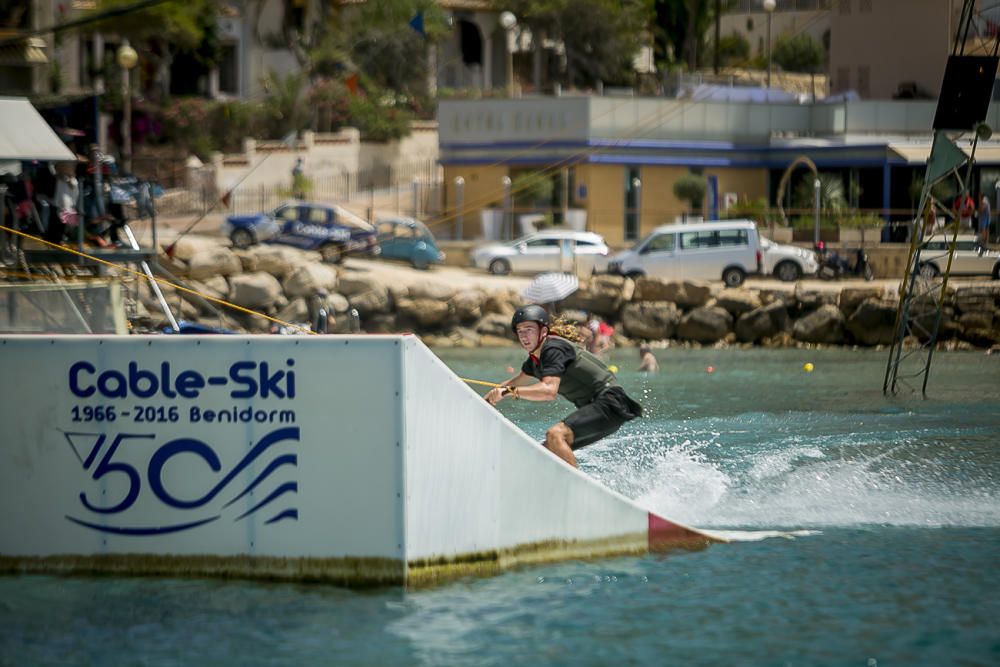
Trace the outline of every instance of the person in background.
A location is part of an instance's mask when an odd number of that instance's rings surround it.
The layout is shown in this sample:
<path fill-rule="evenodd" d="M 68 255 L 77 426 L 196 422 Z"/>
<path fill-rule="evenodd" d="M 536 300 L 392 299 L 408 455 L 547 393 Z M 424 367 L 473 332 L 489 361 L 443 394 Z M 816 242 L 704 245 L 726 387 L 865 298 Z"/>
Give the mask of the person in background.
<path fill-rule="evenodd" d="M 953 203 L 953 208 L 956 218 L 960 220 L 961 227 L 973 230 L 973 217 L 976 212 L 975 202 L 969 193 L 966 192 L 957 196 Z"/>
<path fill-rule="evenodd" d="M 658 372 L 659 368 L 657 360 L 651 351 L 650 347 L 646 344 L 641 344 L 638 349 L 639 357 L 640 361 L 638 369 L 640 372 L 653 373 Z"/>
<path fill-rule="evenodd" d="M 506 397 L 534 401 L 553 401 L 559 394 L 573 403 L 578 409 L 547 430 L 544 447 L 573 467 L 578 467 L 574 451 L 591 444 L 617 431 L 623 424 L 642 415 L 642 407 L 629 397 L 617 383 L 615 376 L 602 361 L 578 345 L 576 328 L 559 320 L 551 322 L 545 309 L 538 305 L 526 305 L 514 312 L 511 324 L 521 346 L 529 355 L 518 374 L 487 393 L 484 399 L 494 406 Z"/>
<path fill-rule="evenodd" d="M 294 199 L 303 200 L 306 198 L 305 186 L 304 161 L 303 157 L 298 157 L 292 169 L 292 186 Z"/>
<path fill-rule="evenodd" d="M 991 206 L 988 197 L 984 194 L 981 199 L 979 210 L 978 231 L 978 241 L 980 246 L 985 249 L 989 240 L 989 228 L 991 220 Z"/>

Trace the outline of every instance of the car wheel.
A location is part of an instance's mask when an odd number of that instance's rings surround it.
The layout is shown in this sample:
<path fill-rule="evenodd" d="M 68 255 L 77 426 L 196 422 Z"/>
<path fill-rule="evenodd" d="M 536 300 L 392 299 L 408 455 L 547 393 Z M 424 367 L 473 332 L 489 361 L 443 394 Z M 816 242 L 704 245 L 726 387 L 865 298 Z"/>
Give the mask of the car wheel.
<path fill-rule="evenodd" d="M 919 275 L 926 280 L 930 280 L 936 278 L 940 272 L 934 264 L 930 263 L 925 263 L 920 266 Z"/>
<path fill-rule="evenodd" d="M 722 279 L 726 287 L 738 287 L 743 284 L 746 276 L 744 271 L 735 267 L 725 269 L 722 275 Z"/>
<path fill-rule="evenodd" d="M 236 229 L 231 233 L 230 238 L 233 247 L 240 249 L 246 249 L 255 244 L 255 240 L 253 234 L 249 231 L 245 229 Z"/>
<path fill-rule="evenodd" d="M 429 267 L 429 263 L 425 258 L 419 257 L 415 257 L 410 260 L 413 268 L 420 270 L 425 270 Z"/>
<path fill-rule="evenodd" d="M 774 273 L 781 281 L 788 282 L 793 282 L 797 280 L 801 277 L 802 273 L 801 269 L 798 264 L 792 261 L 781 261 L 775 268 Z"/>
<path fill-rule="evenodd" d="M 324 262 L 333 263 L 342 263 L 344 259 L 343 247 L 341 245 L 333 243 L 327 243 L 318 248 Z"/>
<path fill-rule="evenodd" d="M 510 263 L 504 259 L 493 259 L 489 265 L 489 272 L 494 275 L 505 275 L 509 274 L 511 270 Z"/>

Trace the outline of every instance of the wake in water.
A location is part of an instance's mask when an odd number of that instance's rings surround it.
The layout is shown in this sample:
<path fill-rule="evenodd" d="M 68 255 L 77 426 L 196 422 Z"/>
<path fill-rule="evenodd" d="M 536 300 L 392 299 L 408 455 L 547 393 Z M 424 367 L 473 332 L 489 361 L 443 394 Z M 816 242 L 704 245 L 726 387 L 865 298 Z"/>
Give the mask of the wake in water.
<path fill-rule="evenodd" d="M 580 465 L 603 483 L 665 517 L 693 526 L 708 528 L 800 529 L 870 525 L 915 526 L 1000 526 L 1000 504 L 996 501 L 1000 467 L 992 435 L 969 428 L 897 430 L 880 421 L 864 425 L 852 420 L 827 425 L 823 432 L 800 433 L 788 423 L 809 423 L 809 417 L 752 414 L 724 420 L 708 419 L 672 424 L 669 433 L 637 433 L 616 437 L 585 450 Z M 753 539 L 761 530 L 734 538 Z"/>

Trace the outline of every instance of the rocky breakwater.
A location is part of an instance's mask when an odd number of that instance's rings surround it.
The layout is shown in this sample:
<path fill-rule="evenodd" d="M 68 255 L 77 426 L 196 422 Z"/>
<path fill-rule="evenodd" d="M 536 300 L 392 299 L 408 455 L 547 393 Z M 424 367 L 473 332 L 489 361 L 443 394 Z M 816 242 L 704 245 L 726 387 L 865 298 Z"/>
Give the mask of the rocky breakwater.
<path fill-rule="evenodd" d="M 349 332 L 354 326 L 367 333 L 417 332 L 431 346 L 477 347 L 514 344 L 509 327 L 510 317 L 523 299 L 515 289 L 486 287 L 462 274 L 385 271 L 381 262 L 359 262 L 336 266 L 321 262 L 320 255 L 280 246 L 257 246 L 243 251 L 221 246 L 217 240 L 192 238 L 178 242 L 173 258 L 162 258 L 167 268 L 198 295 L 165 287 L 167 299 L 181 319 L 253 333 L 271 332 L 275 322 L 252 314 L 220 306 L 200 296 L 213 297 L 282 321 L 307 326 L 315 317 L 317 294 L 325 293 L 326 307 L 337 319 L 332 332 Z M 616 343 L 623 346 L 635 341 L 673 341 L 693 345 L 754 345 L 768 347 L 823 345 L 883 346 L 892 342 L 898 299 L 895 293 L 875 287 L 848 287 L 838 290 L 809 290 L 798 284 L 794 289 L 774 290 L 748 288 L 726 289 L 714 284 L 694 281 L 667 282 L 649 278 L 632 279 L 616 276 L 597 276 L 581 282 L 581 288 L 557 307 L 567 319 L 580 322 L 593 315 L 616 325 Z M 986 347 L 1000 343 L 1000 283 L 994 282 L 949 290 L 940 328 L 940 339 L 952 347 Z M 152 294 L 144 287 L 135 320 L 140 328 L 162 328 L 166 323 Z M 917 302 L 914 307 L 931 318 L 930 303 Z"/>

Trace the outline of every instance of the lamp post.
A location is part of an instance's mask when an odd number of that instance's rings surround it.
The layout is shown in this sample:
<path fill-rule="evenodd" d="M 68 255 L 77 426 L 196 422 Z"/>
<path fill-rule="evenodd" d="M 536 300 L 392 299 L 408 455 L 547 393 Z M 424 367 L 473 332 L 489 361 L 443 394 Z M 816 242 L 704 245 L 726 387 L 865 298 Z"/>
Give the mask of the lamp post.
<path fill-rule="evenodd" d="M 131 71 L 138 62 L 138 55 L 126 38 L 116 52 L 116 59 L 122 71 L 123 120 L 121 129 L 123 142 L 122 151 L 122 169 L 124 174 L 131 174 L 132 143 L 131 139 L 131 104 L 130 81 Z"/>
<path fill-rule="evenodd" d="M 465 181 L 463 177 L 459 176 L 454 179 L 456 204 L 456 224 L 454 234 L 455 240 L 461 240 L 463 236 L 464 198 L 464 187 Z"/>
<path fill-rule="evenodd" d="M 767 76 L 766 83 L 767 89 L 771 87 L 772 60 L 771 57 L 771 32 L 772 16 L 776 6 L 776 0 L 763 0 L 763 8 L 767 14 L 766 56 L 767 62 Z"/>
<path fill-rule="evenodd" d="M 513 221 L 512 198 L 512 190 L 511 192 L 512 183 L 511 179 L 505 175 L 501 180 L 503 191 L 503 220 L 500 232 L 500 238 L 513 238 Z M 1000 181 L 997 186 L 1000 187 Z M 1000 204 L 997 208 L 1000 209 Z"/>
<path fill-rule="evenodd" d="M 505 32 L 506 60 L 506 80 L 507 94 L 509 98 L 514 98 L 513 56 L 512 33 L 517 24 L 517 18 L 511 11 L 505 11 L 500 14 L 499 21 L 501 26 Z"/>
<path fill-rule="evenodd" d="M 820 206 L 821 182 L 818 178 L 814 180 L 814 247 L 818 246 L 820 239 Z"/>

